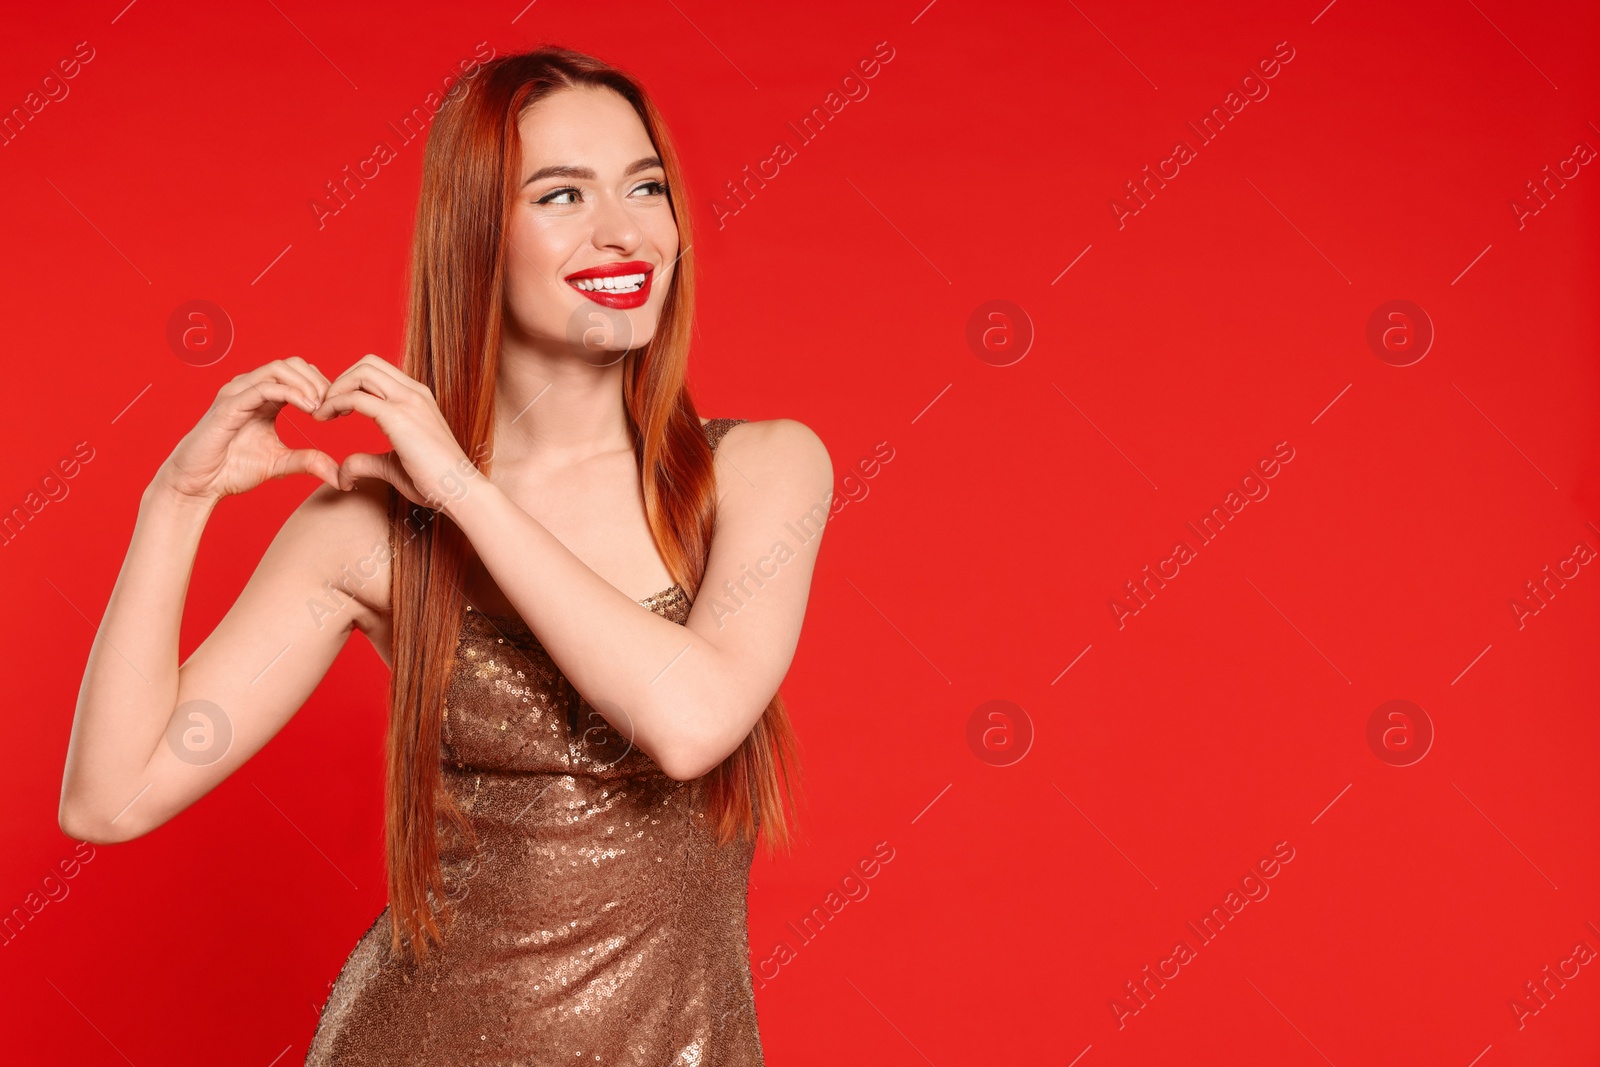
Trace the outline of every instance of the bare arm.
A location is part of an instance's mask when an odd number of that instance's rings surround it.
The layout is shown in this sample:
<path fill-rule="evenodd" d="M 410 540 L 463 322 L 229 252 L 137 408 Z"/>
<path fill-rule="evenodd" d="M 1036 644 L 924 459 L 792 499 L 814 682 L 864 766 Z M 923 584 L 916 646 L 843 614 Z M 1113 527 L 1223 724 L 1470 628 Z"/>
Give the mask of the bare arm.
<path fill-rule="evenodd" d="M 593 570 L 474 466 L 456 441 L 430 389 L 371 353 L 342 373 L 313 417 L 337 418 L 354 411 L 374 419 L 394 448 L 384 456 L 347 456 L 345 469 L 385 480 L 410 501 L 439 509 L 464 532 L 491 577 L 581 695 L 672 778 L 689 780 L 710 771 L 740 745 L 776 693 L 796 650 L 813 571 L 832 497 L 832 465 L 825 447 L 813 430 L 790 418 L 747 423 L 730 430 L 714 457 L 719 489 L 715 529 L 703 580 L 686 625 L 681 627 L 629 599 Z"/>
<path fill-rule="evenodd" d="M 292 717 L 325 673 L 354 626 L 375 626 L 374 598 L 387 596 L 387 556 L 362 598 L 328 597 L 323 582 L 349 582 L 341 569 L 371 555 L 373 535 L 387 548 L 385 506 L 380 492 L 339 490 L 338 466 L 323 453 L 282 447 L 271 425 L 282 405 L 302 395 L 317 403 L 327 380 L 302 360 L 269 364 L 225 384 L 212 408 L 163 465 L 142 496 L 132 540 L 86 664 L 65 764 L 59 818 L 63 831 L 76 838 L 105 844 L 134 838 L 160 825 L 204 795 L 263 746 Z M 217 501 L 267 479 L 297 472 L 314 473 L 330 484 L 315 491 L 287 520 L 229 613 L 187 661 L 178 664 L 179 625 L 199 538 Z"/>
<path fill-rule="evenodd" d="M 487 570 L 565 674 L 592 705 L 671 777 L 688 781 L 710 771 L 741 744 L 778 689 L 796 651 L 814 567 L 831 501 L 832 465 L 824 445 L 809 428 L 793 420 L 779 419 L 742 425 L 729 432 L 715 455 L 720 487 L 716 527 L 702 583 L 686 626 L 679 626 L 633 601 L 608 583 L 485 478 L 476 478 L 444 509 L 470 539 Z"/>

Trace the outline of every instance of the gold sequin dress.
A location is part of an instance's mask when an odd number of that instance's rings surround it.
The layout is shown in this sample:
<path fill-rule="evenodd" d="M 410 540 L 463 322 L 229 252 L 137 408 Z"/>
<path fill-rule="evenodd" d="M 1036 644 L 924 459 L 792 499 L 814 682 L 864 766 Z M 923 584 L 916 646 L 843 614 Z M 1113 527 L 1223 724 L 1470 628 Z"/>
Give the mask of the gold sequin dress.
<path fill-rule="evenodd" d="M 518 617 L 490 615 L 467 609 L 447 696 L 441 756 L 445 783 L 480 839 L 475 851 L 441 831 L 441 857 L 456 914 L 439 949 L 421 964 L 390 952 L 387 907 L 358 941 L 332 987 L 305 1062 L 308 1067 L 503 1065 L 648 1065 L 652 1067 L 741 1067 L 763 1064 L 749 967 L 746 901 L 753 847 L 747 841 L 719 847 L 703 805 L 702 783 L 672 780 L 578 696 Z M 688 595 L 677 585 L 640 603 L 681 626 L 690 614 Z M 704 425 L 713 448 L 739 419 L 716 419 Z"/>

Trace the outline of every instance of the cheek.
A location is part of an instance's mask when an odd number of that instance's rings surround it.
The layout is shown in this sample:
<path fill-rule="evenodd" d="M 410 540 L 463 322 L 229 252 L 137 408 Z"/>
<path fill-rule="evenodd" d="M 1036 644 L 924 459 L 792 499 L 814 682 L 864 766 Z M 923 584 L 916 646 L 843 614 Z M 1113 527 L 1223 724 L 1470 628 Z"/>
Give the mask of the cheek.
<path fill-rule="evenodd" d="M 664 211 L 662 220 L 652 227 L 649 232 L 652 243 L 661 250 L 664 263 L 671 263 L 675 261 L 680 251 L 678 229 L 669 211 Z"/>
<path fill-rule="evenodd" d="M 508 300 L 513 308 L 523 317 L 535 314 L 567 286 L 561 278 L 561 265 L 567 261 L 567 254 L 551 234 L 542 232 L 535 227 L 525 225 L 514 230 L 510 236 L 505 265 Z"/>
<path fill-rule="evenodd" d="M 679 258 L 681 248 L 678 243 L 676 227 L 669 224 L 662 232 L 651 235 L 651 243 L 657 251 L 658 262 L 662 265 L 652 283 L 651 304 L 664 303 L 677 269 L 681 262 Z"/>

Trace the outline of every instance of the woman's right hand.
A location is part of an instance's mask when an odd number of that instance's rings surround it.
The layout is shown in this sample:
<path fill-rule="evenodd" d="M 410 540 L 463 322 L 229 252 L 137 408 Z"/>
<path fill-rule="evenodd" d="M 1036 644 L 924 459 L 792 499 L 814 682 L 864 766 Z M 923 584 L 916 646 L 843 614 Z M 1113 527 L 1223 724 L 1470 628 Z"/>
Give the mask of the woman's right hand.
<path fill-rule="evenodd" d="M 269 479 L 307 472 L 337 489 L 348 490 L 354 483 L 342 484 L 338 462 L 318 449 L 289 449 L 276 433 L 276 417 L 285 404 L 292 403 L 309 412 L 319 407 L 331 382 L 313 365 L 297 356 L 263 365 L 226 383 L 205 415 L 179 443 L 160 469 L 155 480 L 181 496 L 214 503 L 223 497 L 246 492 Z"/>

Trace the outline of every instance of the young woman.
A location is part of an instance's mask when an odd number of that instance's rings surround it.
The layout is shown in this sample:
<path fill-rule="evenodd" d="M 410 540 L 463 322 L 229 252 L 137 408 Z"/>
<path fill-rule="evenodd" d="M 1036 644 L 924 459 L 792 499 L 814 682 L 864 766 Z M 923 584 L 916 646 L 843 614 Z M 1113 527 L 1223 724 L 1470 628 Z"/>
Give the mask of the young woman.
<path fill-rule="evenodd" d="M 795 741 L 777 691 L 795 652 L 831 492 L 832 464 L 817 436 L 795 420 L 700 419 L 685 387 L 693 292 L 690 222 L 678 160 L 658 111 L 631 77 L 582 53 L 549 48 L 492 59 L 456 84 L 429 131 L 413 254 L 412 300 L 403 370 L 369 354 L 333 379 L 297 356 L 234 377 L 144 490 L 131 544 L 87 664 L 66 764 L 59 821 L 68 834 L 101 844 L 137 838 L 173 818 L 260 750 L 309 697 L 353 629 L 364 633 L 390 666 L 386 839 L 390 903 L 354 947 L 326 1003 L 306 1064 L 759 1064 L 762 1060 L 747 953 L 746 894 L 755 838 L 785 846 Z M 198 538 L 221 498 L 295 472 L 325 481 L 288 519 L 231 610 L 187 660 L 177 663 L 179 622 Z M 393 451 L 344 458 L 282 446 L 273 420 L 291 402 L 321 421 L 355 413 L 376 420 Z"/>

